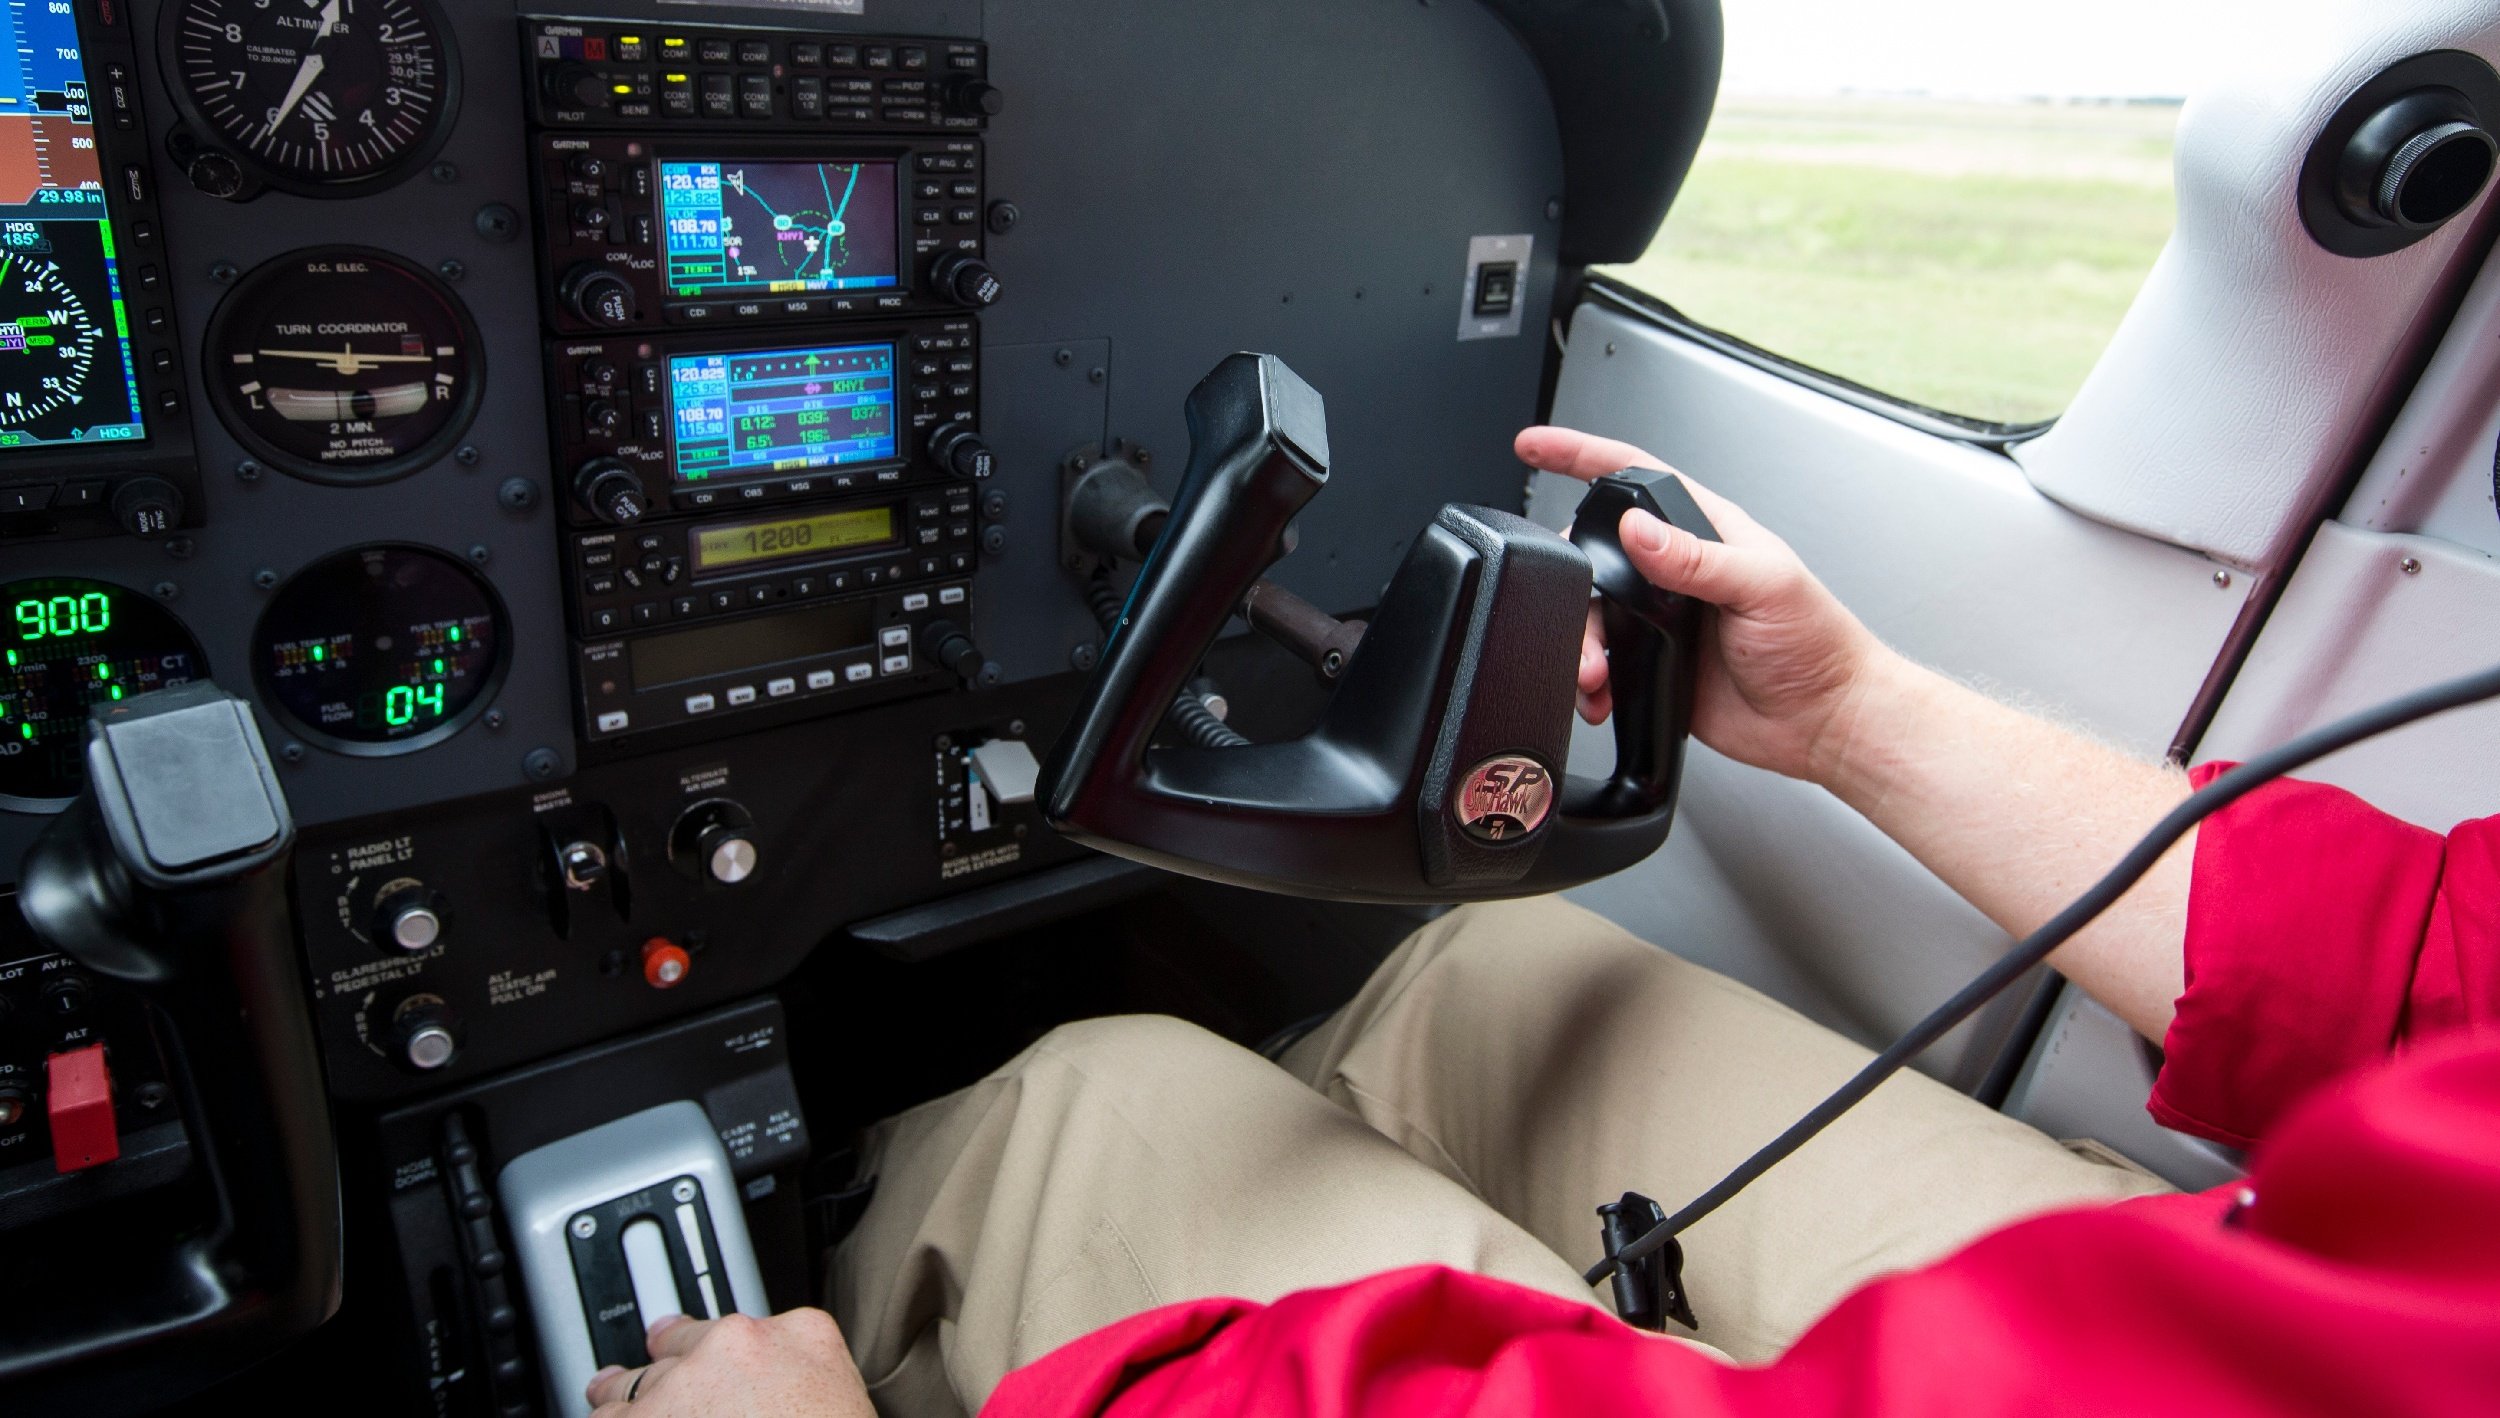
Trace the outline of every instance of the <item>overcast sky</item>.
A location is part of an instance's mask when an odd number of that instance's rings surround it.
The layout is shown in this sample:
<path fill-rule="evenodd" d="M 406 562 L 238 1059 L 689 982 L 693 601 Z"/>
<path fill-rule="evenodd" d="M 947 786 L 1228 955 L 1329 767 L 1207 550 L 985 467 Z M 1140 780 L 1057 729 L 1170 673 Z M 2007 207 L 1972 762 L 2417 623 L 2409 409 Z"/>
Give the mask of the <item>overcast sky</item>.
<path fill-rule="evenodd" d="M 1934 0 L 1723 0 L 1727 39 L 1723 86 L 1731 93 L 1815 94 L 1851 90 L 1989 96 L 2168 96 L 2192 94 L 2205 67 L 2232 45 L 2279 26 L 2299 26 L 2355 0 Z"/>

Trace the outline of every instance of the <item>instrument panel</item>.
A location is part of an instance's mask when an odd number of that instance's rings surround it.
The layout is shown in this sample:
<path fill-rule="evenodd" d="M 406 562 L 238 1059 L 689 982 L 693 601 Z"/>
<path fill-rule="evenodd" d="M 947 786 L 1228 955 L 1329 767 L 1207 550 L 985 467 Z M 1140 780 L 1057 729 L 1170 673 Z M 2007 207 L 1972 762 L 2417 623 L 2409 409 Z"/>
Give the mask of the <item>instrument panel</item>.
<path fill-rule="evenodd" d="M 467 1020 L 454 1048 L 393 1057 L 391 1020 L 325 1014 L 324 1044 L 364 1098 L 406 1095 L 767 986 L 849 922 L 978 889 L 1070 858 L 1025 806 L 992 796 L 967 755 L 1001 739 L 1044 754 L 1103 637 L 1061 545 L 1061 470 L 1090 451 L 1127 449 L 1168 488 L 1188 448 L 1182 397 L 1216 359 L 1246 345 L 1280 352 L 1326 391 L 1347 476 L 1304 526 L 1296 589 L 1341 611 L 1363 607 L 1442 501 L 1516 499 L 1507 435 L 1533 415 L 1563 184 L 1555 121 L 1534 69 L 1498 18 L 1469 5 L 1376 15 L 1295 0 L 1328 39 L 1229 11 L 1179 32 L 1150 0 L 1004 7 L 894 0 L 864 16 L 808 0 L 702 6 L 604 0 L 596 17 L 446 0 L 5 0 L 16 60 L 0 63 L 0 597 L 0 861 L 11 862 L 77 788 L 83 717 L 94 702 L 205 678 L 250 701 L 301 826 L 299 922 L 317 993 L 365 982 L 428 1021 Z M 1457 341 L 1472 243 L 1492 235 L 1525 254 L 1522 336 Z M 1426 77 L 1459 69 L 1507 78 L 1461 99 Z M 373 889 L 434 922 L 401 943 Z M 664 984 L 640 964 L 653 940 L 689 951 Z M 1104 43 L 1121 55 L 1121 86 L 1093 82 Z M 1264 85 L 1206 85 L 1209 72 L 1265 74 Z"/>

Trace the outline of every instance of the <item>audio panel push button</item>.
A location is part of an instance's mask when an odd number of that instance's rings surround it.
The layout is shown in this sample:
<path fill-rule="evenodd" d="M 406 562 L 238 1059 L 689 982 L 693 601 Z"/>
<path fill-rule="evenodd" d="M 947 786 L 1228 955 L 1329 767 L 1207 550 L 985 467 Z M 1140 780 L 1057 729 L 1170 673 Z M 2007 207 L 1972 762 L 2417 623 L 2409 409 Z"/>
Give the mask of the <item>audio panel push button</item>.
<path fill-rule="evenodd" d="M 59 1173 L 75 1172 L 115 1160 L 120 1154 L 104 1044 L 100 1042 L 48 1056 L 46 1101 L 55 1166 Z"/>

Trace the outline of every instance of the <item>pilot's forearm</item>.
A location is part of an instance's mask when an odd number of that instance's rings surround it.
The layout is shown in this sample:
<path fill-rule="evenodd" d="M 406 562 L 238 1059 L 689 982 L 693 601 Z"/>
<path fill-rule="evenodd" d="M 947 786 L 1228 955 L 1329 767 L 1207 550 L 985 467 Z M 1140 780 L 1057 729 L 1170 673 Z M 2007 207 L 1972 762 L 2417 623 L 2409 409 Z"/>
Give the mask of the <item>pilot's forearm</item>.
<path fill-rule="evenodd" d="M 1863 684 L 1816 754 L 1814 778 L 1873 822 L 2005 930 L 2018 937 L 2036 929 L 2113 865 L 2136 840 L 2190 791 L 2185 775 L 2171 766 L 2143 762 L 1888 653 Z M 2191 833 L 2121 900 L 2050 958 L 2053 965 L 2149 1039 L 2162 1039 L 2185 981 L 2182 951 L 2194 838 Z"/>

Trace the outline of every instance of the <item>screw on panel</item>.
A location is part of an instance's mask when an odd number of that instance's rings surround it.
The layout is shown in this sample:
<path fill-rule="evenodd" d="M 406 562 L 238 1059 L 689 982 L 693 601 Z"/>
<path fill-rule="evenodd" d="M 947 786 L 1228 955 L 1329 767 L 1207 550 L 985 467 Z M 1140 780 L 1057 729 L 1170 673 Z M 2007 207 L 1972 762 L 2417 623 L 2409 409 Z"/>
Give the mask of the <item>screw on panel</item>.
<path fill-rule="evenodd" d="M 221 284 L 230 284 L 239 278 L 240 270 L 234 263 L 222 260 L 213 263 L 209 268 L 209 276 L 212 281 Z"/>
<path fill-rule="evenodd" d="M 482 459 L 482 452 L 475 444 L 465 444 L 456 450 L 454 457 L 456 461 L 465 467 L 473 467 L 479 464 Z"/>
<path fill-rule="evenodd" d="M 599 1228 L 596 1218 L 587 1214 L 575 1216 L 570 1225 L 571 1234 L 576 1238 L 582 1240 L 589 1240 L 597 1234 Z"/>
<path fill-rule="evenodd" d="M 1011 737 L 1022 737 L 1027 733 L 1027 727 L 1026 722 L 1020 719 L 1010 720 L 1008 731 Z"/>
<path fill-rule="evenodd" d="M 473 564 L 482 566 L 488 563 L 491 557 L 491 550 L 483 544 L 474 544 L 467 550 L 467 555 Z"/>
<path fill-rule="evenodd" d="M 281 759 L 288 764 L 300 764 L 306 756 L 305 747 L 299 742 L 290 741 L 281 745 L 279 752 Z"/>
<path fill-rule="evenodd" d="M 434 164 L 431 171 L 432 180 L 439 184 L 449 185 L 458 181 L 460 174 L 456 165 L 448 161 L 442 161 Z"/>
<path fill-rule="evenodd" d="M 438 264 L 438 273 L 448 282 L 459 282 L 465 275 L 465 264 L 457 259 L 446 259 Z"/>
<path fill-rule="evenodd" d="M 1090 369 L 1088 373 L 1089 382 L 1098 385 L 1104 383 L 1107 377 L 1107 370 L 1103 367 L 1097 366 Z"/>
<path fill-rule="evenodd" d="M 561 759 L 554 750 L 542 747 L 531 751 L 523 761 L 524 772 L 532 779 L 543 780 L 554 778 L 561 769 Z"/>
<path fill-rule="evenodd" d="M 2233 578 L 2228 570 L 2217 569 L 2212 576 L 2212 583 L 2218 589 L 2227 589 L 2232 583 Z"/>
<path fill-rule="evenodd" d="M 1608 357 L 1612 357 L 1616 355 L 1617 351 L 1617 345 L 1610 341 L 1604 346 L 1604 354 Z"/>
<path fill-rule="evenodd" d="M 263 467 L 255 460 L 247 458 L 239 461 L 234 468 L 234 474 L 238 480 L 247 483 L 257 482 L 263 475 Z"/>
<path fill-rule="evenodd" d="M 498 490 L 498 501 L 506 509 L 517 512 L 525 512 L 533 509 L 537 504 L 539 496 L 537 485 L 526 478 L 516 478 L 505 480 Z"/>
<path fill-rule="evenodd" d="M 686 1179 L 681 1179 L 672 1186 L 671 1195 L 674 1200 L 681 1203 L 691 1202 L 695 1198 L 696 1190 L 693 1181 Z"/>
<path fill-rule="evenodd" d="M 1079 643 L 1072 649 L 1070 659 L 1073 668 L 1080 671 L 1092 671 L 1098 662 L 1098 649 L 1092 642 Z"/>
<path fill-rule="evenodd" d="M 988 229 L 995 234 L 1004 235 L 1010 233 L 1021 220 L 1020 208 L 1011 201 L 1000 200 L 992 203 L 988 209 L 987 218 Z"/>
<path fill-rule="evenodd" d="M 193 555 L 196 549 L 194 540 L 187 536 L 177 536 L 167 540 L 164 544 L 164 549 L 172 559 L 187 560 Z"/>
<path fill-rule="evenodd" d="M 482 720 L 484 727 L 490 731 L 501 731 L 508 721 L 504 712 L 498 708 L 488 710 Z"/>
<path fill-rule="evenodd" d="M 252 580 L 256 588 L 265 591 L 274 589 L 280 580 L 274 569 L 264 567 L 255 571 Z"/>
<path fill-rule="evenodd" d="M 1548 221 L 1558 220 L 1562 212 L 1562 201 L 1558 198 L 1550 198 L 1545 207 L 1545 215 Z"/>
<path fill-rule="evenodd" d="M 1055 351 L 1053 358 L 1055 363 L 1063 368 L 1069 366 L 1073 360 L 1073 351 L 1064 347 Z"/>
<path fill-rule="evenodd" d="M 162 601 L 171 602 L 178 598 L 180 593 L 178 585 L 171 581 L 159 581 L 152 589 L 153 594 Z"/>
<path fill-rule="evenodd" d="M 2408 576 L 2417 575 L 2422 569 L 2422 564 L 2418 558 L 2411 556 L 2406 556 L 2399 562 L 2399 568 L 2402 573 Z"/>
<path fill-rule="evenodd" d="M 520 232 L 520 218 L 516 210 L 502 203 L 491 203 L 479 208 L 474 217 L 474 227 L 481 238 L 498 243 L 513 240 Z"/>

